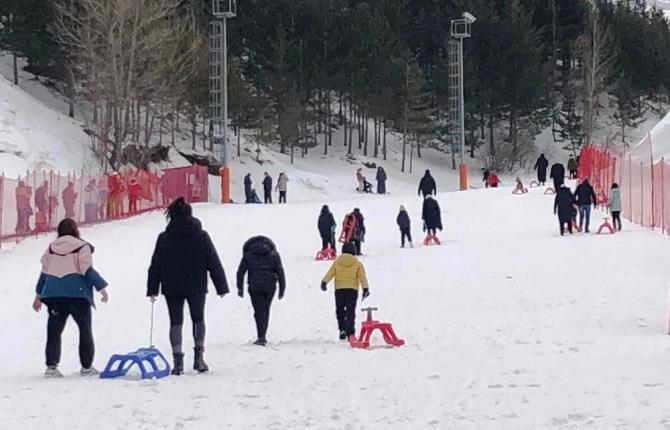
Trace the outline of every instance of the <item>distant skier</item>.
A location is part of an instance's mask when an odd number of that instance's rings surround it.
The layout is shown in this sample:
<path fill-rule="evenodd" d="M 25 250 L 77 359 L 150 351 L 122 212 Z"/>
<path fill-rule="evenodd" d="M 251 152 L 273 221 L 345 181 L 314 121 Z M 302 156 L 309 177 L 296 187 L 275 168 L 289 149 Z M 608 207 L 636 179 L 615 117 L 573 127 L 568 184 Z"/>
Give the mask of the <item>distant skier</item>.
<path fill-rule="evenodd" d="M 364 217 L 359 208 L 354 208 L 353 214 L 356 220 L 352 236 L 352 240 L 356 247 L 356 251 L 355 255 L 359 256 L 362 255 L 362 244 L 365 240 L 366 229 L 364 222 Z"/>
<path fill-rule="evenodd" d="M 380 166 L 377 171 L 376 177 L 377 185 L 377 193 L 380 194 L 386 194 L 386 186 L 387 176 L 385 170 Z"/>
<path fill-rule="evenodd" d="M 358 187 L 357 186 L 357 191 L 367 193 L 372 193 L 372 184 L 368 182 L 364 174 L 363 173 L 362 168 L 358 168 L 356 173 L 357 177 Z"/>
<path fill-rule="evenodd" d="M 194 346 L 194 369 L 198 372 L 206 372 L 210 369 L 204 360 L 205 323 L 204 316 L 206 297 L 208 292 L 207 277 L 208 272 L 218 296 L 222 298 L 230 292 L 224 270 L 214 245 L 198 219 L 192 216 L 192 207 L 180 196 L 166 209 L 167 227 L 158 237 L 148 272 L 147 296 L 154 300 L 160 292 L 165 296 L 170 320 L 170 342 L 172 346 L 174 365 L 172 371 L 172 375 L 182 375 L 184 368 L 184 354 L 182 348 L 182 331 L 184 316 L 184 302 L 188 303 L 193 328 Z"/>
<path fill-rule="evenodd" d="M 288 176 L 283 172 L 281 172 L 277 180 L 276 190 L 279 192 L 279 203 L 287 203 L 287 188 L 289 180 Z"/>
<path fill-rule="evenodd" d="M 554 203 L 554 215 L 558 215 L 560 233 L 563 237 L 565 230 L 565 226 L 567 223 L 567 229 L 570 234 L 573 234 L 573 214 L 576 209 L 574 196 L 569 188 L 562 183 L 557 192 Z"/>
<path fill-rule="evenodd" d="M 557 193 L 557 191 L 564 182 L 565 176 L 565 169 L 562 163 L 556 163 L 551 167 L 550 177 L 553 181 L 554 189 Z"/>
<path fill-rule="evenodd" d="M 612 184 L 608 199 L 607 205 L 612 215 L 613 226 L 617 231 L 621 231 L 622 228 L 621 217 L 620 218 L 622 207 L 620 189 L 618 184 L 616 182 Z"/>
<path fill-rule="evenodd" d="M 268 238 L 264 236 L 257 236 L 249 239 L 243 246 L 243 256 L 240 262 L 237 273 L 237 288 L 240 299 L 244 296 L 244 277 L 248 272 L 248 290 L 254 310 L 254 317 L 257 329 L 257 339 L 253 345 L 263 346 L 267 344 L 266 334 L 268 329 L 270 309 L 278 285 L 279 283 L 278 301 L 284 297 L 286 286 L 285 275 L 281 259 L 274 243 Z"/>
<path fill-rule="evenodd" d="M 62 199 L 65 211 L 65 218 L 75 218 L 75 213 L 74 206 L 78 195 L 75 191 L 73 182 L 68 182 L 68 184 L 62 193 Z"/>
<path fill-rule="evenodd" d="M 251 175 L 249 172 L 244 178 L 244 185 L 245 199 L 245 203 L 250 203 L 252 188 L 252 182 Z"/>
<path fill-rule="evenodd" d="M 359 288 L 363 288 L 362 300 L 364 300 L 370 295 L 368 282 L 363 264 L 355 257 L 356 251 L 356 245 L 351 242 L 346 242 L 342 247 L 342 253 L 332 265 L 322 280 L 321 285 L 322 291 L 327 291 L 327 285 L 334 277 L 335 281 L 335 293 L 336 313 L 340 340 L 345 340 L 356 334 L 355 322 L 356 308 Z"/>
<path fill-rule="evenodd" d="M 572 156 L 570 156 L 567 164 L 567 168 L 569 173 L 569 178 L 572 179 L 577 179 L 577 164 L 575 158 Z"/>
<path fill-rule="evenodd" d="M 81 239 L 76 222 L 68 217 L 59 222 L 57 230 L 58 238 L 50 244 L 41 259 L 42 270 L 36 288 L 36 294 L 32 307 L 38 313 L 43 304 L 47 306 L 48 312 L 45 378 L 64 377 L 58 367 L 61 356 L 61 337 L 68 319 L 71 315 L 79 328 L 79 356 L 81 367 L 80 376 L 95 376 L 99 372 L 93 367 L 94 349 L 91 308 L 94 304 L 93 288 L 101 294 L 103 304 L 108 302 L 107 283 L 93 267 L 92 255 L 94 251 L 93 246 Z"/>
<path fill-rule="evenodd" d="M 489 188 L 496 188 L 498 187 L 500 182 L 498 177 L 494 171 L 491 171 L 488 176 L 487 179 L 487 183 Z"/>
<path fill-rule="evenodd" d="M 591 207 L 596 208 L 597 206 L 597 198 L 594 190 L 590 183 L 588 178 L 584 178 L 580 184 L 577 187 L 575 191 L 575 198 L 577 205 L 579 208 L 579 228 L 586 233 L 589 233 Z"/>
<path fill-rule="evenodd" d="M 272 178 L 267 171 L 264 174 L 264 179 L 262 183 L 264 192 L 264 203 L 267 204 L 271 204 L 272 202 L 272 194 L 273 182 Z"/>
<path fill-rule="evenodd" d="M 322 250 L 330 248 L 336 250 L 334 233 L 335 232 L 336 224 L 334 217 L 332 213 L 327 205 L 323 205 L 321 212 L 318 218 L 318 223 L 317 223 L 320 236 L 322 240 Z"/>
<path fill-rule="evenodd" d="M 437 201 L 429 195 L 423 202 L 422 219 L 424 222 L 424 226 L 423 231 L 432 236 L 437 236 L 437 230 L 442 231 L 443 227 L 441 217 L 441 210 Z"/>
<path fill-rule="evenodd" d="M 403 205 L 401 205 L 397 217 L 396 221 L 401 233 L 401 248 L 405 247 L 406 238 L 411 248 L 413 248 L 413 245 L 411 233 L 411 223 L 410 218 L 406 209 Z"/>
<path fill-rule="evenodd" d="M 549 163 L 544 154 L 541 153 L 535 164 L 534 169 L 537 170 L 537 179 L 539 184 L 543 186 L 545 185 L 546 181 L 547 168 Z"/>
<path fill-rule="evenodd" d="M 428 195 L 437 195 L 436 187 L 436 183 L 434 179 L 431 175 L 429 170 L 427 169 L 424 175 L 420 181 L 418 189 L 418 195 L 423 195 L 424 200 Z"/>

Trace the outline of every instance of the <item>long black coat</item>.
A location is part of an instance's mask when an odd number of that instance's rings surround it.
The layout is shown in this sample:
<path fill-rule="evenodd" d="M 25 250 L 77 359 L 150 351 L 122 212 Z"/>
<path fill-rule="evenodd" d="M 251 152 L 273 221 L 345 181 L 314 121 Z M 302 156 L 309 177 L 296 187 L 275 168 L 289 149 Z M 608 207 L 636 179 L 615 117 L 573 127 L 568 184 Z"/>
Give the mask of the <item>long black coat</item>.
<path fill-rule="evenodd" d="M 436 183 L 434 179 L 427 170 L 424 176 L 421 180 L 419 186 L 418 191 L 424 195 L 436 194 Z"/>
<path fill-rule="evenodd" d="M 249 198 L 250 199 L 252 191 L 252 182 L 250 174 L 247 174 L 244 178 L 244 184 L 245 196 L 248 202 Z"/>
<path fill-rule="evenodd" d="M 568 222 L 571 220 L 574 209 L 574 205 L 575 201 L 574 197 L 570 189 L 566 187 L 560 187 L 556 195 L 554 205 L 554 211 L 557 212 L 560 222 Z"/>
<path fill-rule="evenodd" d="M 280 295 L 283 295 L 286 287 L 285 275 L 281 259 L 277 251 L 274 243 L 268 238 L 264 236 L 256 236 L 248 240 L 243 247 L 243 255 L 237 273 L 237 289 L 243 289 L 244 277 L 248 272 L 248 283 L 250 291 L 273 291 L 276 287 L 278 282 Z"/>
<path fill-rule="evenodd" d="M 331 239 L 333 229 L 336 225 L 336 223 L 332 212 L 328 212 L 324 213 L 323 212 L 319 215 L 318 222 L 318 229 L 321 237 L 325 239 Z"/>
<path fill-rule="evenodd" d="M 176 295 L 186 295 L 194 293 L 207 292 L 207 273 L 208 273 L 219 295 L 228 293 L 229 289 L 224 271 L 216 250 L 207 232 L 202 229 L 200 221 L 194 217 L 186 216 L 177 216 L 171 220 L 164 232 L 158 237 L 148 274 L 147 296 L 154 296 L 162 292 L 165 296 Z"/>
<path fill-rule="evenodd" d="M 426 229 L 437 229 L 442 230 L 441 211 L 438 202 L 432 198 L 428 198 L 423 202 L 422 218 L 424 221 Z"/>
<path fill-rule="evenodd" d="M 386 186 L 387 176 L 383 168 L 380 167 L 377 172 L 376 176 L 377 186 L 377 193 L 381 194 L 385 194 L 386 192 Z"/>
<path fill-rule="evenodd" d="M 546 180 L 547 168 L 549 164 L 548 160 L 543 156 L 545 155 L 541 155 L 537 160 L 534 168 L 537 170 L 537 174 L 538 182 L 542 183 L 546 182 Z"/>
<path fill-rule="evenodd" d="M 366 230 L 364 222 L 364 218 L 363 214 L 359 211 L 354 210 L 353 214 L 356 218 L 356 223 L 352 237 L 353 240 L 364 241 Z"/>
<path fill-rule="evenodd" d="M 411 226 L 411 222 L 408 214 L 407 211 L 403 210 L 399 212 L 396 222 L 401 230 L 409 230 Z"/>
<path fill-rule="evenodd" d="M 266 195 L 270 195 L 272 193 L 272 189 L 273 181 L 271 177 L 270 176 L 266 176 L 263 181 L 262 183 L 264 188 L 264 192 Z"/>

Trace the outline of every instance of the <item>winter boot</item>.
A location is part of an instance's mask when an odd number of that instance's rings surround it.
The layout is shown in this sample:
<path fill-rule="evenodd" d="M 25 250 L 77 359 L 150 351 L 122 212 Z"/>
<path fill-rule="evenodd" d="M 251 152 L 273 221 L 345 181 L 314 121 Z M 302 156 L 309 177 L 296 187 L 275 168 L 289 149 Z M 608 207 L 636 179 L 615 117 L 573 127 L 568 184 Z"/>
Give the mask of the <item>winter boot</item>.
<path fill-rule="evenodd" d="M 64 376 L 58 368 L 58 366 L 48 366 L 44 374 L 45 378 L 61 378 Z"/>
<path fill-rule="evenodd" d="M 339 339 L 342 340 L 347 340 L 347 335 L 346 331 L 342 330 L 339 333 Z"/>
<path fill-rule="evenodd" d="M 95 376 L 99 375 L 99 371 L 95 368 L 92 365 L 90 368 L 86 368 L 82 367 L 80 371 L 80 376 L 86 377 L 91 376 Z"/>
<path fill-rule="evenodd" d="M 205 363 L 203 355 L 204 351 L 204 347 L 200 347 L 196 346 L 194 349 L 194 363 L 193 367 L 197 372 L 201 373 L 209 371 L 209 366 Z"/>
<path fill-rule="evenodd" d="M 176 376 L 181 375 L 183 374 L 184 370 L 184 353 L 173 353 L 173 362 L 174 362 L 171 374 Z"/>
<path fill-rule="evenodd" d="M 254 345 L 261 346 L 266 346 L 267 344 L 267 340 L 264 338 L 258 338 L 254 343 Z"/>

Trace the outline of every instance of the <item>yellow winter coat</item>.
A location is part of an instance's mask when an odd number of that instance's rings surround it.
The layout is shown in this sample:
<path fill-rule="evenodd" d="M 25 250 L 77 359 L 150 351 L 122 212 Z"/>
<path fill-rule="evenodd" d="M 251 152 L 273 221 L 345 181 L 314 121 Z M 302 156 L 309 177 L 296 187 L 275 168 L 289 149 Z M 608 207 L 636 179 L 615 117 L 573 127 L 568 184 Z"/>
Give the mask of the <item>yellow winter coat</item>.
<path fill-rule="evenodd" d="M 330 282 L 335 277 L 335 289 L 350 289 L 359 290 L 359 286 L 367 290 L 368 284 L 364 267 L 355 256 L 348 254 L 341 254 L 338 258 L 332 265 L 324 277 L 322 281 L 326 283 Z"/>

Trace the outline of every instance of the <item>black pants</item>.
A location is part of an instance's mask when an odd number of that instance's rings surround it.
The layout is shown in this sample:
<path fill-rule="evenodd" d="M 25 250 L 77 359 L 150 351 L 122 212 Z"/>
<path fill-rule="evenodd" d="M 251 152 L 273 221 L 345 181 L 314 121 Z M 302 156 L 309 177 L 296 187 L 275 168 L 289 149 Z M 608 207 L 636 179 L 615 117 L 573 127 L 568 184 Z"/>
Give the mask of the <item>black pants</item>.
<path fill-rule="evenodd" d="M 287 202 L 286 197 L 286 191 L 279 191 L 279 203 L 285 203 Z"/>
<path fill-rule="evenodd" d="M 404 247 L 405 245 L 405 239 L 411 243 L 412 241 L 411 232 L 409 228 L 401 228 L 401 246 Z"/>
<path fill-rule="evenodd" d="M 621 231 L 622 228 L 621 217 L 620 218 L 621 212 L 619 211 L 612 211 L 613 225 L 613 226 L 617 231 Z"/>
<path fill-rule="evenodd" d="M 258 339 L 266 339 L 267 328 L 268 329 L 270 309 L 275 293 L 275 288 L 270 291 L 258 290 L 249 290 L 249 293 L 254 311 L 254 318 L 256 323 Z"/>
<path fill-rule="evenodd" d="M 347 336 L 356 334 L 355 323 L 356 306 L 358 297 L 358 291 L 351 289 L 340 289 L 335 291 L 336 314 L 339 332 L 340 331 L 346 332 Z"/>
<path fill-rule="evenodd" d="M 560 235 L 564 235 L 565 231 L 564 227 L 566 223 L 567 225 L 567 230 L 571 235 L 573 232 L 573 226 L 572 228 L 573 223 L 573 219 L 570 217 L 559 217 L 559 221 Z"/>
<path fill-rule="evenodd" d="M 272 195 L 271 191 L 265 190 L 264 193 L 264 203 L 272 203 Z"/>
<path fill-rule="evenodd" d="M 553 180 L 554 186 L 554 190 L 557 192 L 564 183 L 564 178 L 559 178 L 561 179 L 554 178 Z"/>
<path fill-rule="evenodd" d="M 354 239 L 351 241 L 355 244 L 356 248 L 356 255 L 359 256 L 362 254 L 362 245 L 361 240 L 358 240 Z"/>
<path fill-rule="evenodd" d="M 427 234 L 431 236 L 436 236 L 437 234 L 437 229 L 435 228 L 427 228 Z"/>
<path fill-rule="evenodd" d="M 61 356 L 61 337 L 68 318 L 71 314 L 79 329 L 79 354 L 81 366 L 88 369 L 92 366 L 95 350 L 92 329 L 91 306 L 87 299 L 80 298 L 48 298 L 43 301 L 46 305 L 48 309 L 48 314 L 46 356 L 46 366 L 58 366 Z"/>
<path fill-rule="evenodd" d="M 204 347 L 204 342 L 206 329 L 204 319 L 204 311 L 206 299 L 206 292 L 201 292 L 184 295 L 173 295 L 165 296 L 168 308 L 170 323 L 170 340 L 172 347 L 174 353 L 182 353 L 182 328 L 184 320 L 184 302 L 188 303 L 190 315 L 193 327 L 193 335 L 195 346 Z"/>
<path fill-rule="evenodd" d="M 334 238 L 333 236 L 329 237 L 322 237 L 324 236 L 321 237 L 322 241 L 322 249 L 325 249 L 330 248 L 335 249 L 335 243 Z"/>

